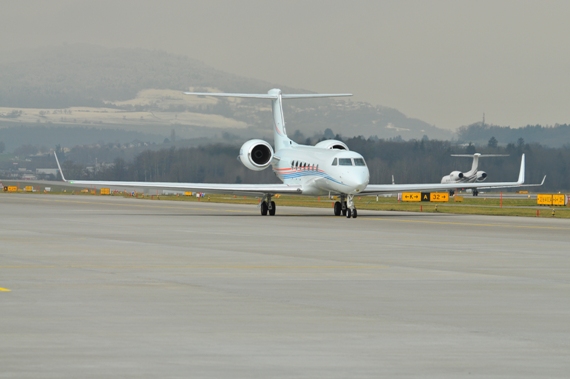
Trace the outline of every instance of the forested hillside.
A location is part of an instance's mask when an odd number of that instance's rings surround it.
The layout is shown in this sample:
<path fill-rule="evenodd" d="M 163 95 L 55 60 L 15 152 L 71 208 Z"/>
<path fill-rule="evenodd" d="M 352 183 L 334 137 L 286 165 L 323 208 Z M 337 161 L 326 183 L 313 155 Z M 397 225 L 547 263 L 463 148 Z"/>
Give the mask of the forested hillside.
<path fill-rule="evenodd" d="M 489 140 L 492 147 L 495 144 L 503 144 L 513 143 L 521 139 L 528 143 L 538 143 L 549 146 L 556 147 L 560 147 L 566 145 L 570 145 L 570 125 L 566 124 L 553 126 L 529 125 L 524 127 L 518 128 L 505 127 L 493 125 L 482 125 L 481 122 L 467 126 L 463 126 L 458 129 L 458 139 L 462 142 L 470 142 L 483 145 L 489 144 Z"/>
<path fill-rule="evenodd" d="M 127 131 L 118 129 L 112 130 L 104 130 L 93 127 L 79 127 L 73 128 L 61 126 L 38 126 L 33 124 L 16 126 L 0 130 L 0 141 L 4 144 L 7 151 L 14 151 L 24 145 L 35 146 L 39 150 L 48 151 L 59 145 L 66 147 L 73 147 L 79 145 L 89 145 L 101 143 L 128 143 L 137 141 L 151 143 L 159 143 L 164 141 L 164 136 L 157 135 L 132 131 Z"/>

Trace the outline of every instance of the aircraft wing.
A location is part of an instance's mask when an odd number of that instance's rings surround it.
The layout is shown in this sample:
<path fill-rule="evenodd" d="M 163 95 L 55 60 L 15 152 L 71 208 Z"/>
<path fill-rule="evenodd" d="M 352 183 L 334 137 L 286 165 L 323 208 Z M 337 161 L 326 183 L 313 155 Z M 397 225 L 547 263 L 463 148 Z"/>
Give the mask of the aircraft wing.
<path fill-rule="evenodd" d="M 283 184 L 220 184 L 198 183 L 157 182 L 112 181 L 71 180 L 66 180 L 63 174 L 57 155 L 55 155 L 56 161 L 63 181 L 70 185 L 75 186 L 91 187 L 100 188 L 104 187 L 123 188 L 138 188 L 157 189 L 178 190 L 198 192 L 216 193 L 231 194 L 249 196 L 256 196 L 266 194 L 302 194 L 302 190 L 300 186 L 294 186 Z"/>
<path fill-rule="evenodd" d="M 525 157 L 523 153 L 521 160 L 521 163 L 518 180 L 515 182 L 497 182 L 475 183 L 444 183 L 422 184 L 396 184 L 374 185 L 369 185 L 359 193 L 362 195 L 370 195 L 386 193 L 392 193 L 408 191 L 439 191 L 454 190 L 458 188 L 467 189 L 485 189 L 506 188 L 540 186 L 544 183 L 546 176 L 545 176 L 540 184 L 524 184 L 525 174 Z"/>
<path fill-rule="evenodd" d="M 301 186 L 291 186 L 283 184 L 219 184 L 197 183 L 154 182 L 107 181 L 69 180 L 65 180 L 67 184 L 88 187 L 93 187 L 100 188 L 104 187 L 161 189 L 198 192 L 215 193 L 231 194 L 249 196 L 256 196 L 266 194 L 302 194 Z"/>

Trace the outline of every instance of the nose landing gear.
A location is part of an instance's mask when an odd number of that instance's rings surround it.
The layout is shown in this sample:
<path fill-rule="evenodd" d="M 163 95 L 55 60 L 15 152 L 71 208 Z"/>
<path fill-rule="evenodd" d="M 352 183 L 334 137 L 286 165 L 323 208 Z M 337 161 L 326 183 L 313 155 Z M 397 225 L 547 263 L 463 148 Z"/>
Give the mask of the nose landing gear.
<path fill-rule="evenodd" d="M 346 195 L 342 194 L 340 197 L 340 201 L 335 202 L 334 207 L 334 216 L 341 216 L 339 215 L 345 216 L 348 218 L 357 218 L 357 211 L 355 207 L 353 199 L 355 195 Z"/>

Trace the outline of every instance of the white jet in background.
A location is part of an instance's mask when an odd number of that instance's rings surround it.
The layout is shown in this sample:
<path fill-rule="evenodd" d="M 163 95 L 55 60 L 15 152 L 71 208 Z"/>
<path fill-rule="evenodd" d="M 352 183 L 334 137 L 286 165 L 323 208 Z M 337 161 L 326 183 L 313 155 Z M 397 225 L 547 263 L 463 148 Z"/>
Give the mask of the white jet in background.
<path fill-rule="evenodd" d="M 478 171 L 478 164 L 479 158 L 488 157 L 505 157 L 509 155 L 493 154 L 489 154 L 483 155 L 479 153 L 476 153 L 472 155 L 466 154 L 453 154 L 450 156 L 457 157 L 464 157 L 473 158 L 472 166 L 470 170 L 466 172 L 457 171 L 453 171 L 448 175 L 444 176 L 441 181 L 441 183 L 467 183 L 480 182 L 484 181 L 487 177 L 487 173 L 484 171 Z M 477 189 L 473 189 L 473 197 L 478 195 Z M 454 195 L 454 190 L 449 190 L 450 195 Z"/>
<path fill-rule="evenodd" d="M 276 205 L 272 198 L 276 194 L 319 196 L 338 196 L 339 200 L 334 203 L 334 215 L 356 218 L 358 213 L 354 203 L 354 196 L 373 195 L 411 191 L 450 190 L 456 188 L 456 184 L 437 183 L 429 184 L 369 184 L 369 171 L 364 159 L 359 153 L 350 150 L 343 142 L 336 140 L 324 140 L 312 146 L 298 144 L 287 137 L 283 113 L 282 100 L 346 96 L 352 94 L 283 94 L 280 89 L 271 89 L 265 94 L 207 93 L 184 92 L 188 95 L 268 99 L 272 102 L 274 146 L 262 139 L 253 139 L 246 142 L 241 147 L 238 158 L 248 169 L 258 171 L 271 167 L 283 184 L 219 184 L 195 183 L 105 181 L 66 180 L 57 161 L 63 180 L 73 185 L 97 187 L 130 187 L 181 190 L 210 193 L 224 193 L 260 197 L 260 205 L 261 215 L 276 215 Z M 497 188 L 518 187 L 524 184 L 525 170 L 525 161 L 523 153 L 517 182 L 486 183 L 485 188 Z M 465 183 L 462 188 L 479 188 L 483 184 L 477 183 Z"/>

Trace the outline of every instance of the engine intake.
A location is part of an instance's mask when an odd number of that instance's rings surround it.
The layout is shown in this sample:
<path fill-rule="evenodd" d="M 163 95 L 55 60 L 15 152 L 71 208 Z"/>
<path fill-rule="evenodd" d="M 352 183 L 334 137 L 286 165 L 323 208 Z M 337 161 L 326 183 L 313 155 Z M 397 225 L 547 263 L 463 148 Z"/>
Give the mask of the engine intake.
<path fill-rule="evenodd" d="M 240 149 L 239 160 L 248 168 L 255 171 L 260 171 L 266 169 L 271 163 L 274 153 L 270 144 L 264 140 L 254 139 L 244 143 Z"/>
<path fill-rule="evenodd" d="M 483 171 L 478 171 L 477 174 L 477 181 L 484 181 L 487 177 L 487 173 Z"/>

